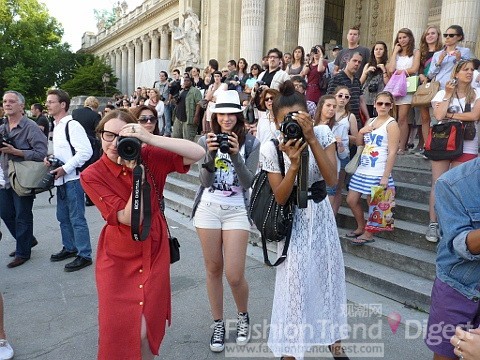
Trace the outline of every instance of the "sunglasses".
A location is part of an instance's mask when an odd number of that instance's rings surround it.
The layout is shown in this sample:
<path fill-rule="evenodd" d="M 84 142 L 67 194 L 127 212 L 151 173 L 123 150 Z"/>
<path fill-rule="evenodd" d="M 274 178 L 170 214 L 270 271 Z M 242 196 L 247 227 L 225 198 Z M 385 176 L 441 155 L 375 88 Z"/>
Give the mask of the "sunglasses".
<path fill-rule="evenodd" d="M 382 106 L 386 105 L 384 106 L 388 107 L 392 105 L 392 103 L 390 102 L 376 102 L 376 105 L 381 107 Z"/>
<path fill-rule="evenodd" d="M 338 94 L 336 96 L 339 98 L 344 98 L 348 100 L 350 97 L 350 95 Z"/>
<path fill-rule="evenodd" d="M 158 118 L 152 115 L 150 116 L 140 116 L 138 120 L 139 123 L 142 124 L 146 124 L 149 120 L 152 123 L 156 123 L 158 120 Z"/>
<path fill-rule="evenodd" d="M 273 101 L 273 97 L 266 97 L 265 100 L 265 102 L 269 101 Z"/>
<path fill-rule="evenodd" d="M 460 34 L 452 34 L 444 33 L 443 36 L 445 38 L 449 37 L 452 38 L 459 35 Z"/>

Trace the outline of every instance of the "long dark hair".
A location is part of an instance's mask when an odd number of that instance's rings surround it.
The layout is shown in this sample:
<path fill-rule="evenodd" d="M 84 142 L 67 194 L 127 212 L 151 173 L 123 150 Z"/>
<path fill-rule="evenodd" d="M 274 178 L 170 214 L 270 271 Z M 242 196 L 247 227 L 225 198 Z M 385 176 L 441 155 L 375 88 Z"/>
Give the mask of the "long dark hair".
<path fill-rule="evenodd" d="M 245 142 L 246 133 L 245 124 L 245 119 L 242 111 L 238 113 L 232 114 L 235 115 L 237 120 L 235 125 L 232 130 L 238 137 L 239 147 L 241 147 Z M 222 132 L 220 124 L 218 122 L 218 114 L 213 112 L 211 119 L 211 126 L 212 130 L 216 135 Z"/>
<path fill-rule="evenodd" d="M 322 110 L 324 105 L 327 100 L 333 100 L 337 101 L 335 95 L 331 94 L 327 95 L 323 95 L 319 100 L 316 111 L 314 119 L 314 124 L 317 125 L 320 123 Z M 328 125 L 330 129 L 332 129 L 335 122 L 335 118 L 336 114 L 334 114 L 329 120 Z"/>
<path fill-rule="evenodd" d="M 308 110 L 305 96 L 295 90 L 295 86 L 291 80 L 287 80 L 281 85 L 280 90 L 280 94 L 274 98 L 272 106 L 272 111 L 277 122 L 277 117 L 280 110 L 287 107 L 300 106 L 302 111 L 308 112 Z"/>
<path fill-rule="evenodd" d="M 397 35 L 395 39 L 395 42 L 394 47 L 398 42 L 398 37 L 400 33 L 405 34 L 409 37 L 409 41 L 405 51 L 407 56 L 413 56 L 415 44 L 415 41 L 413 33 L 409 28 L 401 28 L 397 33 Z"/>
<path fill-rule="evenodd" d="M 370 57 L 368 61 L 369 65 L 372 66 L 377 67 L 378 63 L 374 52 L 376 45 L 382 45 L 384 48 L 384 53 L 381 58 L 380 63 L 386 65 L 386 64 L 388 60 L 388 49 L 386 43 L 382 41 L 377 41 L 373 46 L 370 53 Z M 375 72 L 375 73 L 383 71 L 381 69 L 377 68 Z"/>
<path fill-rule="evenodd" d="M 153 115 L 157 118 L 157 121 L 155 126 L 153 132 L 154 135 L 158 135 L 160 134 L 158 116 L 157 110 L 153 107 L 149 105 L 140 105 L 136 107 L 135 107 L 130 110 L 133 116 L 138 120 L 142 111 L 147 110 L 151 111 Z"/>

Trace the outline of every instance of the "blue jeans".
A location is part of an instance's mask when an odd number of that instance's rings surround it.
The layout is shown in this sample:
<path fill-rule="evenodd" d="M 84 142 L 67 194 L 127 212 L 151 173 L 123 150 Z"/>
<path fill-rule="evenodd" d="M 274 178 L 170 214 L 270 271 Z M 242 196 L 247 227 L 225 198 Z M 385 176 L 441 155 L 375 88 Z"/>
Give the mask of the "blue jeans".
<path fill-rule="evenodd" d="M 91 247 L 89 231 L 85 216 L 85 211 L 84 192 L 81 186 L 80 179 L 69 181 L 62 185 L 57 187 L 57 212 L 56 210 L 57 219 L 60 223 L 60 227 L 63 245 L 67 251 L 73 252 L 76 251 L 80 257 L 91 260 Z"/>
<path fill-rule="evenodd" d="M 31 247 L 33 239 L 33 216 L 32 207 L 33 209 L 34 196 L 18 196 L 11 187 L 8 189 L 0 189 L 0 215 L 9 231 L 16 241 L 16 247 L 15 256 L 20 258 L 29 259 L 31 255 Z"/>
<path fill-rule="evenodd" d="M 170 104 L 166 105 L 165 104 L 164 113 L 165 126 L 163 134 L 166 135 L 170 136 L 172 132 L 172 129 L 173 115 L 176 105 Z"/>

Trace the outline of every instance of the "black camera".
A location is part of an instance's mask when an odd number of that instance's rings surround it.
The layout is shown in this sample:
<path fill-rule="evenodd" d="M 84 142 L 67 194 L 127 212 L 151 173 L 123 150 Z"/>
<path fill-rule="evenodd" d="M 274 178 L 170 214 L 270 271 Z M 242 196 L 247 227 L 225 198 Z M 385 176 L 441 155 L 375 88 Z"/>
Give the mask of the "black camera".
<path fill-rule="evenodd" d="M 259 87 L 263 85 L 266 85 L 266 82 L 262 80 L 259 80 L 255 83 L 258 84 Z"/>
<path fill-rule="evenodd" d="M 231 147 L 229 141 L 229 134 L 225 133 L 221 133 L 216 135 L 216 140 L 218 143 L 220 152 L 224 153 L 228 153 Z"/>
<path fill-rule="evenodd" d="M 450 105 L 447 109 L 447 113 L 459 113 L 460 111 L 460 106 L 456 105 Z"/>
<path fill-rule="evenodd" d="M 314 46 L 313 48 L 312 46 L 311 53 L 317 54 L 318 52 L 318 51 L 317 47 Z"/>
<path fill-rule="evenodd" d="M 302 129 L 298 123 L 292 116 L 296 113 L 290 112 L 284 117 L 284 121 L 280 124 L 280 131 L 283 133 L 284 137 L 285 144 L 288 140 L 293 139 L 303 139 L 303 133 Z"/>
<path fill-rule="evenodd" d="M 50 164 L 47 174 L 41 179 L 39 188 L 49 188 L 53 186 L 55 177 L 55 174 L 50 173 L 50 171 L 54 170 L 64 165 L 64 162 L 57 158 L 53 157 L 52 157 L 47 160 Z"/>
<path fill-rule="evenodd" d="M 368 86 L 368 89 L 370 93 L 374 93 L 378 91 L 379 84 L 376 82 L 370 82 Z"/>
<path fill-rule="evenodd" d="M 117 144 L 117 151 L 119 156 L 123 159 L 128 161 L 140 159 L 141 149 L 141 141 L 133 137 L 129 137 L 119 136 Z"/>
<path fill-rule="evenodd" d="M 11 145 L 11 146 L 15 147 L 13 139 L 7 135 L 2 135 L 0 143 L 0 148 L 3 147 L 5 147 L 4 143 L 7 144 Z"/>

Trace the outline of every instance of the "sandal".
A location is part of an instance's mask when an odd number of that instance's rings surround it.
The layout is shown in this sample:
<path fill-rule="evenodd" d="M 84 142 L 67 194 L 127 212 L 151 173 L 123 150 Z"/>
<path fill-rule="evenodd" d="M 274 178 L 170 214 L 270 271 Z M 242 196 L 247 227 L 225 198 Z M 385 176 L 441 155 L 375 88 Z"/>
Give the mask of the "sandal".
<path fill-rule="evenodd" d="M 351 238 L 350 243 L 355 246 L 362 246 L 366 244 L 375 242 L 375 239 L 369 239 L 360 237 L 356 237 L 358 238 L 352 239 Z"/>
<path fill-rule="evenodd" d="M 352 238 L 353 239 L 358 237 L 364 234 L 362 233 L 364 232 L 359 233 L 355 233 L 355 231 L 351 231 L 348 233 L 344 235 L 348 238 Z"/>

